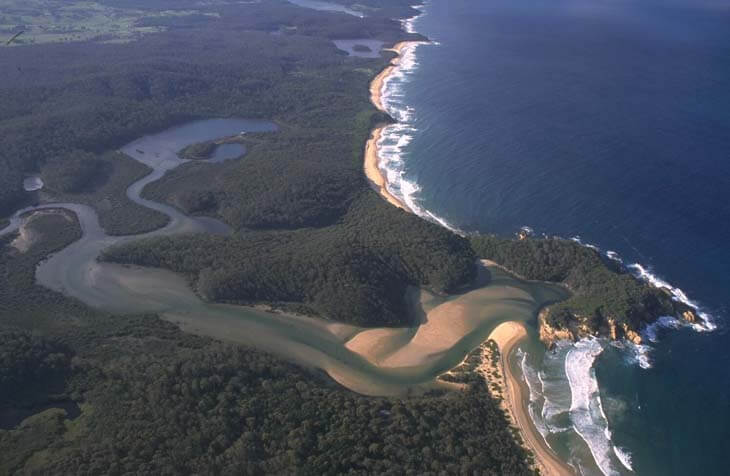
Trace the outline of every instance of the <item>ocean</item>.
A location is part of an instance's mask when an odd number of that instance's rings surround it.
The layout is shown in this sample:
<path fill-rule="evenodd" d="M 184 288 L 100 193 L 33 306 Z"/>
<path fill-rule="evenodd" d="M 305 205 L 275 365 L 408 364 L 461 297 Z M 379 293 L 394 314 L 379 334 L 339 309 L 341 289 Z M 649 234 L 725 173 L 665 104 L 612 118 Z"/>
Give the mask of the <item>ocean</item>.
<path fill-rule="evenodd" d="M 696 304 L 706 318 L 705 325 L 692 328 L 667 320 L 645 331 L 645 347 L 589 339 L 545 353 L 534 343 L 517 356 L 529 383 L 534 421 L 554 450 L 586 474 L 707 475 L 728 473 L 724 459 L 730 452 L 730 338 L 726 323 L 730 302 L 728 270 L 730 266 L 730 0 L 552 0 L 432 0 L 405 27 L 428 36 L 433 42 L 412 47 L 405 52 L 401 68 L 386 85 L 384 103 L 400 124 L 388 128 L 380 146 L 391 190 L 418 213 L 459 231 L 512 234 L 527 226 L 537 235 L 559 235 L 596 247 L 611 258 L 623 261 L 636 275 L 672 289 L 676 297 Z"/>

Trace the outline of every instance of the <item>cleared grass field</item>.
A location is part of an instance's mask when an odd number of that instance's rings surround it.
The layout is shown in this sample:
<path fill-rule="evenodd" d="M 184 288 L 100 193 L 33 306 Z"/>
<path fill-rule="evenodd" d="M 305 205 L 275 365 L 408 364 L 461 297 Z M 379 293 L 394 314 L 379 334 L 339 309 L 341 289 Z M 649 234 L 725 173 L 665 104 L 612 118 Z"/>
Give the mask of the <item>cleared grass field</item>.
<path fill-rule="evenodd" d="M 0 47 L 32 44 L 81 41 L 124 42 L 133 41 L 143 35 L 165 30 L 165 26 L 145 26 L 139 23 L 142 19 L 153 16 L 158 18 L 162 16 L 177 17 L 196 15 L 215 15 L 197 10 L 176 10 L 156 11 L 128 8 L 118 8 L 92 1 L 71 2 L 60 0 L 5 0 L 0 8 Z M 8 46 L 6 42 L 20 31 L 24 32 Z"/>

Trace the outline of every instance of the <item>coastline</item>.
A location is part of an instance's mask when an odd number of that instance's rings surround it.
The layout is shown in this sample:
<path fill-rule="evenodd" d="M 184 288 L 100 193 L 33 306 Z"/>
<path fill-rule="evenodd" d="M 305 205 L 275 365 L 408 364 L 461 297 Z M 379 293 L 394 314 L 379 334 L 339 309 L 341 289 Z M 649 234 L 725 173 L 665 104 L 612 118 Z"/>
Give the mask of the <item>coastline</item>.
<path fill-rule="evenodd" d="M 531 451 L 535 458 L 535 463 L 541 474 L 558 476 L 575 474 L 574 469 L 559 458 L 547 444 L 532 422 L 527 404 L 522 381 L 513 373 L 509 364 L 510 356 L 520 342 L 528 337 L 524 324 L 510 321 L 501 324 L 493 330 L 487 340 L 492 340 L 496 343 L 499 350 L 499 370 L 505 386 L 506 396 L 502 395 L 502 403 L 513 425 L 518 429 L 524 443 Z M 486 372 L 482 372 L 489 385 L 491 383 Z"/>
<path fill-rule="evenodd" d="M 518 343 L 528 336 L 523 324 L 512 321 L 501 323 L 492 331 L 486 341 L 492 340 L 497 344 L 500 354 L 500 369 L 490 369 L 497 370 L 505 386 L 506 396 L 500 395 L 502 404 L 512 423 L 518 430 L 523 442 L 535 457 L 535 463 L 541 474 L 558 476 L 575 474 L 573 468 L 559 458 L 547 445 L 542 436 L 535 427 L 524 399 L 524 393 L 521 381 L 512 373 L 507 359 Z M 387 180 L 379 165 L 380 159 L 378 152 L 379 143 L 386 125 L 379 125 L 372 132 L 365 146 L 364 161 L 364 172 L 372 187 L 389 203 L 408 212 L 414 213 L 403 201 L 393 195 L 387 188 Z M 394 51 L 398 56 L 370 82 L 370 101 L 381 112 L 388 113 L 383 103 L 383 90 L 389 76 L 396 72 L 402 58 L 403 50 L 418 41 L 404 41 L 395 44 L 389 51 Z M 384 352 L 382 356 L 372 348 L 383 351 L 381 339 L 386 340 L 390 333 L 383 335 L 379 333 L 364 333 L 348 342 L 347 348 L 363 355 L 375 365 L 386 363 L 391 352 Z M 416 363 L 407 358 L 405 362 L 399 361 L 389 363 L 396 366 Z M 483 372 L 488 385 L 492 382 L 488 374 L 493 372 Z"/>
<path fill-rule="evenodd" d="M 408 212 L 413 212 L 402 200 L 394 196 L 387 188 L 387 180 L 380 167 L 380 158 L 378 152 L 379 142 L 382 136 L 383 130 L 388 125 L 379 125 L 372 132 L 366 144 L 364 160 L 364 172 L 373 189 L 377 191 L 383 198 L 393 205 Z M 387 111 L 383 103 L 383 90 L 388 78 L 399 68 L 403 50 L 412 45 L 421 43 L 417 41 L 403 41 L 397 43 L 391 48 L 382 50 L 395 52 L 397 55 L 384 70 L 379 73 L 370 83 L 370 99 L 372 103 L 378 110 L 387 114 Z"/>
<path fill-rule="evenodd" d="M 379 166 L 378 143 L 382 135 L 382 132 L 385 126 L 378 126 L 372 133 L 366 144 L 365 150 L 364 169 L 365 174 L 372 188 L 391 204 L 408 212 L 412 212 L 404 203 L 388 191 L 386 179 Z"/>

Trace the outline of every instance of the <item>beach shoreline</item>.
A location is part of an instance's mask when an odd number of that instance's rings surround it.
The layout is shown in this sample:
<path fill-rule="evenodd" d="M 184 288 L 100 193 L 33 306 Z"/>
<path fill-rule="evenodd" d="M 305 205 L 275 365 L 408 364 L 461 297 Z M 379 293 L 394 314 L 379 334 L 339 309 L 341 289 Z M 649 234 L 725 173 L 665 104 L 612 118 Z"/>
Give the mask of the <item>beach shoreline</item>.
<path fill-rule="evenodd" d="M 408 212 L 412 212 L 404 203 L 390 192 L 387 187 L 387 181 L 379 166 L 378 143 L 382 135 L 382 132 L 385 126 L 378 126 L 372 133 L 366 144 L 365 150 L 364 167 L 365 174 L 372 188 L 391 204 Z"/>
<path fill-rule="evenodd" d="M 402 200 L 392 194 L 387 187 L 388 182 L 380 167 L 380 157 L 378 151 L 379 143 L 386 125 L 379 125 L 373 131 L 365 146 L 364 168 L 365 174 L 373 189 L 391 204 L 408 212 L 413 212 Z M 370 82 L 370 99 L 373 105 L 381 112 L 388 113 L 383 102 L 383 90 L 388 79 L 399 67 L 404 48 L 421 43 L 417 41 L 403 41 L 395 44 L 392 48 L 383 50 L 395 52 L 397 56 Z"/>
<path fill-rule="evenodd" d="M 500 354 L 500 368 L 506 395 L 501 395 L 502 404 L 512 423 L 518 430 L 523 442 L 535 457 L 535 464 L 542 475 L 572 475 L 576 472 L 552 451 L 534 426 L 524 399 L 523 383 L 511 371 L 508 359 L 517 346 L 528 335 L 523 324 L 513 321 L 501 323 L 492 331 L 486 341 L 492 340 L 497 344 Z M 386 177 L 380 168 L 379 143 L 386 125 L 379 125 L 372 132 L 365 146 L 364 161 L 364 172 L 373 189 L 391 204 L 408 212 L 414 213 L 404 202 L 389 191 Z M 370 101 L 381 112 L 388 113 L 383 102 L 383 91 L 388 79 L 398 69 L 405 48 L 422 42 L 414 41 L 404 41 L 395 44 L 389 51 L 395 52 L 398 56 L 370 82 Z M 378 341 L 386 336 L 376 333 L 364 333 L 347 344 L 349 349 L 364 355 L 373 363 L 383 365 L 388 359 L 383 356 L 381 360 L 372 349 L 380 347 Z M 414 364 L 409 353 L 403 361 L 389 362 L 391 366 Z M 488 386 L 491 382 L 489 376 L 485 373 Z"/>
<path fill-rule="evenodd" d="M 511 355 L 516 349 L 518 344 L 528 337 L 524 324 L 510 321 L 501 324 L 494 329 L 487 340 L 492 340 L 496 343 L 499 350 L 499 364 L 506 395 L 501 395 L 503 407 L 508 415 L 512 423 L 518 430 L 524 443 L 535 457 L 535 463 L 541 474 L 558 476 L 575 474 L 575 470 L 557 456 L 547 444 L 535 426 L 529 414 L 528 404 L 525 398 L 526 392 L 523 382 L 512 371 L 509 361 Z M 487 375 L 485 375 L 488 384 L 490 383 Z"/>

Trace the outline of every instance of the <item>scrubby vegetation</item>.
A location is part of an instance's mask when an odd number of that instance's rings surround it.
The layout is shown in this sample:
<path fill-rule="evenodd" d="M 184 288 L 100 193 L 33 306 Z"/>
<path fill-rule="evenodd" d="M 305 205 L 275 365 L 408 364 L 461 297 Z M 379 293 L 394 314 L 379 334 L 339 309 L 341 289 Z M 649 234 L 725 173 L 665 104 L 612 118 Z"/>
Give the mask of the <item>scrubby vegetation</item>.
<path fill-rule="evenodd" d="M 470 238 L 472 246 L 479 257 L 493 260 L 527 279 L 540 280 L 563 283 L 574 292 L 573 297 L 552 307 L 546 318 L 548 324 L 559 329 L 565 329 L 580 323 L 586 323 L 592 331 L 607 330 L 609 319 L 634 331 L 664 315 L 679 315 L 687 308 L 672 300 L 667 293 L 639 281 L 615 263 L 604 260 L 598 252 L 573 241 L 558 238 L 517 240 L 489 235 L 477 235 Z"/>

